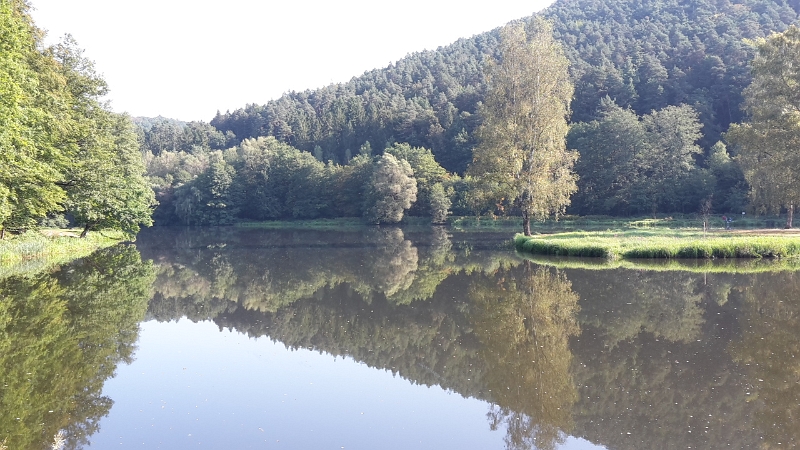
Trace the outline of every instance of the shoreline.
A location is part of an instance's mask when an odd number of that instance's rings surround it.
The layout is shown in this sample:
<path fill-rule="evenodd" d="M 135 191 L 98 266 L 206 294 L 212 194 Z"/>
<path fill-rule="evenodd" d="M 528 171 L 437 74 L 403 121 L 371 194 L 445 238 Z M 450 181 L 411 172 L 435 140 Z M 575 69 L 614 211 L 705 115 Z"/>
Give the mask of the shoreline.
<path fill-rule="evenodd" d="M 29 231 L 23 234 L 6 238 L 0 242 L 0 279 L 12 276 L 22 276 L 38 273 L 52 266 L 63 264 L 87 256 L 100 249 L 116 245 L 124 240 L 123 234 L 115 231 L 91 232 L 84 238 L 77 237 L 81 230 L 77 229 L 68 229 L 60 230 L 45 229 L 37 231 Z"/>

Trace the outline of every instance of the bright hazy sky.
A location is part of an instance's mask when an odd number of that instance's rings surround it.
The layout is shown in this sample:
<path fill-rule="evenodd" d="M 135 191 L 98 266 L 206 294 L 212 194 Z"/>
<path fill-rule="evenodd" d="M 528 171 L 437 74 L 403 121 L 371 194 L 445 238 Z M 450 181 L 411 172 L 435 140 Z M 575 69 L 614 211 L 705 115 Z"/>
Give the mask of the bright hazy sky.
<path fill-rule="evenodd" d="M 395 2 L 381 2 L 361 0 L 221 0 L 32 0 L 34 21 L 38 27 L 48 31 L 47 42 L 53 43 L 66 33 L 72 34 L 110 86 L 109 99 L 114 110 L 137 116 L 163 116 L 186 120 L 210 120 L 216 112 L 236 109 L 251 103 L 264 103 L 286 92 L 317 88 L 336 82 L 344 82 L 369 70 L 386 66 L 411 53 L 446 45 L 458 39 L 491 30 L 512 20 L 527 16 L 548 6 L 553 0 L 485 0 L 479 3 L 460 0 L 406 0 Z"/>

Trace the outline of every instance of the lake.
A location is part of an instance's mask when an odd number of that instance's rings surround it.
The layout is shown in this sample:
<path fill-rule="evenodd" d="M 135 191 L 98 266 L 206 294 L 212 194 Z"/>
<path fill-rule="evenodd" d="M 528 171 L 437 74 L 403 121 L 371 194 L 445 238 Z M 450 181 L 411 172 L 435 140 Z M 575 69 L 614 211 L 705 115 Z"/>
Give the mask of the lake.
<path fill-rule="evenodd" d="M 555 259 L 531 261 L 511 248 L 506 234 L 452 232 L 442 229 L 404 230 L 384 227 L 358 231 L 278 231 L 230 227 L 209 229 L 158 228 L 142 231 L 135 245 L 121 245 L 38 275 L 0 279 L 0 448 L 17 449 L 83 448 L 332 449 L 624 449 L 797 448 L 800 435 L 800 274 L 751 264 L 679 270 L 652 266 L 598 270 L 591 262 Z"/>

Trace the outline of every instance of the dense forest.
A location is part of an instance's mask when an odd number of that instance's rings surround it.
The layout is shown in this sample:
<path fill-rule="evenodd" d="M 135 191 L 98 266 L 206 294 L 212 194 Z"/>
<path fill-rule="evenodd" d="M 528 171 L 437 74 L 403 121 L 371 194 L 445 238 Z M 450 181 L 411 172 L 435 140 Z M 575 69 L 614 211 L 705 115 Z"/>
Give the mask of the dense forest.
<path fill-rule="evenodd" d="M 46 47 L 42 44 L 43 32 L 35 27 L 28 13 L 30 7 L 26 0 L 2 0 L 0 8 L 0 239 L 7 229 L 16 232 L 41 225 L 62 226 L 70 221 L 87 231 L 100 228 L 118 228 L 130 233 L 138 232 L 140 225 L 150 225 L 155 199 L 146 179 L 135 128 L 128 116 L 112 113 L 101 100 L 108 90 L 105 81 L 95 73 L 93 66 L 70 36 L 65 36 L 58 45 Z"/>
<path fill-rule="evenodd" d="M 228 221 L 349 216 L 363 216 L 374 222 L 384 221 L 368 212 L 373 204 L 361 197 L 378 182 L 372 176 L 385 150 L 403 145 L 434 158 L 437 174 L 434 181 L 409 160 L 419 187 L 416 197 L 406 188 L 403 201 L 411 203 L 410 215 L 431 216 L 436 223 L 449 212 L 457 215 L 519 213 L 519 209 L 470 195 L 476 183 L 467 173 L 486 113 L 487 62 L 502 60 L 500 28 L 434 50 L 413 53 L 391 65 L 320 89 L 288 93 L 268 103 L 217 114 L 210 122 L 182 123 L 165 119 L 140 119 L 143 148 L 161 206 L 155 220 L 160 223 L 224 223 Z M 797 21 L 800 4 L 770 0 L 724 1 L 702 0 L 582 0 L 557 2 L 541 14 L 552 23 L 552 32 L 567 56 L 574 93 L 568 147 L 580 153 L 574 169 L 579 181 L 568 214 L 632 215 L 698 211 L 702 201 L 710 201 L 715 212 L 779 212 L 782 208 L 750 203 L 750 186 L 736 160 L 738 149 L 723 142 L 730 124 L 746 120 L 743 91 L 752 81 L 750 64 L 757 52 L 755 40 L 783 31 Z M 252 164 L 245 156 L 256 141 L 268 137 L 295 159 L 290 181 L 274 182 L 292 186 L 280 193 L 271 188 L 273 165 L 261 170 L 264 181 L 253 185 Z M 268 192 L 278 199 L 255 202 L 254 191 Z M 196 217 L 186 213 L 186 204 L 195 203 Z"/>

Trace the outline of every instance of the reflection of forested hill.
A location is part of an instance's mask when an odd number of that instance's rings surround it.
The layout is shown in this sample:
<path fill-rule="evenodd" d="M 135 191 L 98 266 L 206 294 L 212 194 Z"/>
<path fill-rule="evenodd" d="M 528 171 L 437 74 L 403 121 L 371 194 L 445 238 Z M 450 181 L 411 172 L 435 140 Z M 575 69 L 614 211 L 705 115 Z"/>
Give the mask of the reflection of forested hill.
<path fill-rule="evenodd" d="M 659 448 L 771 448 L 775 447 L 794 448 L 798 440 L 796 429 L 800 381 L 796 356 L 800 333 L 800 280 L 795 273 L 765 273 L 750 275 L 667 273 L 620 270 L 616 271 L 568 271 L 567 275 L 582 298 L 580 320 L 583 333 L 572 347 L 577 362 L 574 372 L 581 399 L 574 412 L 576 427 L 586 438 L 614 449 Z"/>
<path fill-rule="evenodd" d="M 164 321 L 186 315 L 195 319 L 209 319 L 252 336 L 267 336 L 290 347 L 301 347 L 349 357 L 375 368 L 387 369 L 415 383 L 438 386 L 491 402 L 490 424 L 507 427 L 509 448 L 530 448 L 535 439 L 541 449 L 559 441 L 559 432 L 568 432 L 615 449 L 651 447 L 667 448 L 754 447 L 766 437 L 772 442 L 792 442 L 791 419 L 797 412 L 797 366 L 790 357 L 800 339 L 797 278 L 787 273 L 746 275 L 677 273 L 630 270 L 592 271 L 547 269 L 452 242 L 441 235 L 418 245 L 393 231 L 380 237 L 389 243 L 383 249 L 317 235 L 305 234 L 266 237 L 239 232 L 227 245 L 186 243 L 172 256 L 161 243 L 148 250 L 159 262 L 159 276 L 149 314 Z M 770 354 L 785 355 L 781 361 L 771 359 Z"/>
<path fill-rule="evenodd" d="M 306 348 L 323 351 L 336 356 L 347 356 L 373 367 L 392 371 L 415 383 L 431 386 L 436 385 L 458 392 L 462 395 L 485 398 L 487 393 L 482 383 L 484 367 L 478 356 L 478 342 L 464 313 L 469 303 L 461 286 L 469 280 L 461 275 L 446 279 L 441 285 L 436 295 L 425 303 L 425 308 L 391 304 L 383 298 L 368 302 L 348 285 L 322 289 L 316 297 L 298 301 L 274 313 L 239 310 L 213 319 L 220 326 L 234 329 L 252 336 L 268 336 L 292 348 Z"/>
<path fill-rule="evenodd" d="M 726 349 L 739 330 L 737 319 L 741 306 L 740 289 L 747 289 L 748 276 L 712 275 L 617 270 L 612 272 L 598 271 L 569 271 L 568 275 L 576 289 L 589 294 L 580 313 L 583 334 L 573 347 L 578 364 L 573 367 L 582 400 L 574 412 L 577 427 L 588 439 L 615 449 L 662 448 L 718 448 L 724 443 L 732 448 L 756 448 L 760 434 L 746 426 L 756 405 L 748 403 L 745 395 L 746 377 L 742 368 L 735 364 Z"/>

